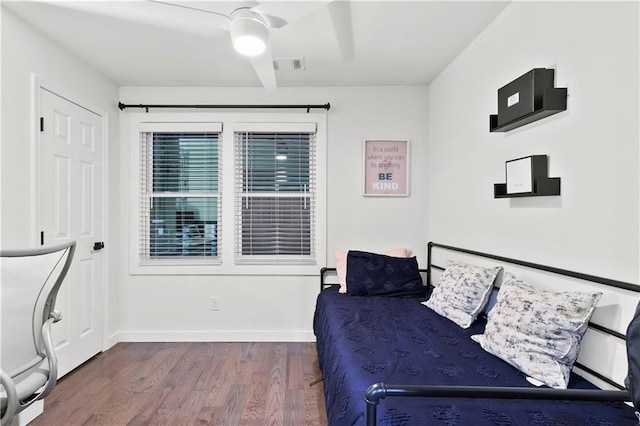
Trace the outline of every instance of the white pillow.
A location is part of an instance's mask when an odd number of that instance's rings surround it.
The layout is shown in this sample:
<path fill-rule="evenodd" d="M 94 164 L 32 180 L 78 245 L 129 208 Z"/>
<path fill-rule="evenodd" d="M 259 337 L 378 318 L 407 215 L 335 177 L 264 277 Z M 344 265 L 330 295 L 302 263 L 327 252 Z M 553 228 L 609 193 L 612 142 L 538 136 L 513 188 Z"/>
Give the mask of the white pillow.
<path fill-rule="evenodd" d="M 596 305 L 603 293 L 577 292 L 554 292 L 537 288 L 525 283 L 509 273 L 505 273 L 496 304 L 489 314 L 484 334 L 471 337 L 488 352 L 499 357 L 528 375 L 541 381 L 549 387 L 563 389 L 567 387 L 572 366 L 577 358 L 580 344 Z"/>
<path fill-rule="evenodd" d="M 488 300 L 494 282 L 502 267 L 498 266 L 488 268 L 450 261 L 449 260 L 447 266 L 442 275 L 439 285 L 435 287 L 429 299 L 422 303 L 442 316 L 446 317 L 463 328 L 470 327 L 484 307 Z"/>

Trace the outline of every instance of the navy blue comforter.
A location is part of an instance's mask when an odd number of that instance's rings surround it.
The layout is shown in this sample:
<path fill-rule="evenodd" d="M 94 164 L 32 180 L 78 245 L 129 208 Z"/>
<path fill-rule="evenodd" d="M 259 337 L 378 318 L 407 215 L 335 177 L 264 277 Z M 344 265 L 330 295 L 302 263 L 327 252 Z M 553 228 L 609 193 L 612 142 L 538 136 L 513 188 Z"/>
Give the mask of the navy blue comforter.
<path fill-rule="evenodd" d="M 468 336 L 481 333 L 484 328 L 484 320 L 479 320 L 470 328 L 465 330 L 419 303 L 424 299 L 413 297 L 358 296 L 339 294 L 336 286 L 323 290 L 318 297 L 314 323 L 320 367 L 323 372 L 328 421 L 331 426 L 363 425 L 365 409 L 364 394 L 369 385 L 382 381 L 388 384 L 513 386 L 532 387 L 519 371 L 498 358 L 485 352 Z M 623 403 L 505 400 L 442 398 L 385 398 L 378 405 L 378 422 L 382 425 L 428 425 L 467 426 L 472 425 L 511 426 L 527 425 L 546 426 L 612 426 L 637 425 L 638 421 L 632 408 Z M 570 383 L 570 388 L 595 388 L 592 384 L 574 374 Z"/>

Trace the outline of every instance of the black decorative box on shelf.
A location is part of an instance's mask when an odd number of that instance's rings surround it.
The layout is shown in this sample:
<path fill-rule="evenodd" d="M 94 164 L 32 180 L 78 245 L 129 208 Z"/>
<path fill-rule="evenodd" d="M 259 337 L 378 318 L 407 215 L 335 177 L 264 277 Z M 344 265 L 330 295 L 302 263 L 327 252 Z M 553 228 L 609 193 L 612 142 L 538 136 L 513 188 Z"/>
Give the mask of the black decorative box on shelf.
<path fill-rule="evenodd" d="M 567 109 L 567 88 L 554 88 L 554 69 L 535 68 L 509 83 L 498 90 L 498 115 L 490 115 L 490 132 L 505 132 Z"/>
<path fill-rule="evenodd" d="M 558 177 L 548 177 L 548 160 L 547 155 L 534 155 L 516 159 L 505 162 L 505 167 L 506 183 L 500 183 L 494 184 L 494 198 L 504 198 L 560 195 L 560 185 L 561 179 Z"/>

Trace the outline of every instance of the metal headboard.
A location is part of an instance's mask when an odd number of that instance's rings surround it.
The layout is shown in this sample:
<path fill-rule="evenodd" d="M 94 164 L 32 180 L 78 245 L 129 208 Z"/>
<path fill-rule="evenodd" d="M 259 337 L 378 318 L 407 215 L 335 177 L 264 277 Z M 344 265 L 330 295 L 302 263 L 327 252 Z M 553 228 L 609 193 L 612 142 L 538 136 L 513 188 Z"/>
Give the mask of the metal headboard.
<path fill-rule="evenodd" d="M 327 287 L 335 286 L 340 285 L 337 283 L 327 283 L 327 278 L 330 274 L 338 271 L 335 267 L 322 267 L 320 271 L 320 291 Z M 417 269 L 422 274 L 427 274 L 428 278 L 428 269 L 424 268 Z"/>
<path fill-rule="evenodd" d="M 427 284 L 432 286 L 432 269 L 444 270 L 444 267 L 432 263 L 432 248 L 438 248 L 471 255 L 481 257 L 524 267 L 570 277 L 611 287 L 622 289 L 640 294 L 640 286 L 625 282 L 564 269 L 501 256 L 442 244 L 430 242 L 427 245 Z M 621 390 L 625 388 L 611 379 L 585 366 L 578 362 L 574 362 L 575 366 L 601 380 Z M 626 336 L 619 332 L 593 322 L 589 322 L 589 327 L 622 340 L 626 340 Z"/>

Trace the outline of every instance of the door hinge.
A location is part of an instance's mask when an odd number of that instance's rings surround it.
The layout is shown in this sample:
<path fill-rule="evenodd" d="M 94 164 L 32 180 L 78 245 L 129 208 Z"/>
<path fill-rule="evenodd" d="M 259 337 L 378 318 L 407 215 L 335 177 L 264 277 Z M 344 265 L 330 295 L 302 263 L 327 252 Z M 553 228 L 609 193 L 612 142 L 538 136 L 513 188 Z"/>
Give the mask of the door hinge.
<path fill-rule="evenodd" d="M 44 132 L 44 117 L 40 117 L 40 131 L 43 132 Z"/>

